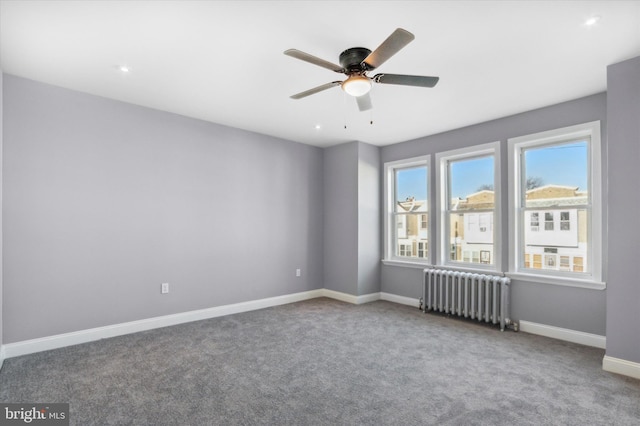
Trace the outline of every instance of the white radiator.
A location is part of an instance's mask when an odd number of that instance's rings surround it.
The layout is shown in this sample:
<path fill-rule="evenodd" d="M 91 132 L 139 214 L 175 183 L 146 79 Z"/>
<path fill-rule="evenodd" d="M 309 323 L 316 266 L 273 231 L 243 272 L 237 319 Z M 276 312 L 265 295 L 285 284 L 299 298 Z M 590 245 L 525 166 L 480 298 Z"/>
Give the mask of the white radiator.
<path fill-rule="evenodd" d="M 509 306 L 510 302 L 509 293 L 510 278 L 502 276 L 464 272 L 446 269 L 426 268 L 424 272 L 423 293 L 423 309 L 425 313 L 430 311 L 441 312 L 495 324 L 500 323 L 500 329 L 504 332 L 505 326 L 512 324 L 509 315 Z"/>

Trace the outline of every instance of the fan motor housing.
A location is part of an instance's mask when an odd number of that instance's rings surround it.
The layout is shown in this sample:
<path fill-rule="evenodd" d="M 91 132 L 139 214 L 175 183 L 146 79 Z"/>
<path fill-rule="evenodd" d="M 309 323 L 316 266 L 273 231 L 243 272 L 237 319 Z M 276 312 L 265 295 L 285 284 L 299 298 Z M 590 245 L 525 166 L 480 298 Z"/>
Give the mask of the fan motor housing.
<path fill-rule="evenodd" d="M 363 64 L 364 59 L 368 57 L 371 52 L 369 49 L 360 47 L 355 47 L 346 50 L 341 53 L 339 57 L 339 61 L 341 66 L 349 73 L 360 73 L 370 68 Z"/>

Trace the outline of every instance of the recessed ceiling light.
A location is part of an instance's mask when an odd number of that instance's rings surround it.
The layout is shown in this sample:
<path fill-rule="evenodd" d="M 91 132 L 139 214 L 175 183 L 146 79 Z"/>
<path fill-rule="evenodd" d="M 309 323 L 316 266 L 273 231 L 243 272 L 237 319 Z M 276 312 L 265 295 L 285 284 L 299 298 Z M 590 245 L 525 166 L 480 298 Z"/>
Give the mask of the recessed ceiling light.
<path fill-rule="evenodd" d="M 129 67 L 125 65 L 122 65 L 118 67 L 118 68 L 121 73 L 126 74 L 130 73 L 131 70 L 130 67 Z"/>
<path fill-rule="evenodd" d="M 595 15 L 585 20 L 584 25 L 588 27 L 591 27 L 597 24 L 601 18 L 600 16 L 596 15 Z"/>
<path fill-rule="evenodd" d="M 315 127 L 316 130 L 320 130 L 321 129 L 321 125 L 320 124 L 316 124 Z"/>

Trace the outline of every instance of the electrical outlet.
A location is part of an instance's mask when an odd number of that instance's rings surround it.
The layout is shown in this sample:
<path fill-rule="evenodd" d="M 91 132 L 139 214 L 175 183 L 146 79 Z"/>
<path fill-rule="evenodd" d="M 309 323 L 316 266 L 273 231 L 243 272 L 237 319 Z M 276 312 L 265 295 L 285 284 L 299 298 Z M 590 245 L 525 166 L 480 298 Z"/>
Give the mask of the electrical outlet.
<path fill-rule="evenodd" d="M 162 294 L 166 294 L 169 293 L 169 283 L 162 283 L 161 288 L 161 292 Z"/>
<path fill-rule="evenodd" d="M 296 277 L 300 277 L 301 275 L 301 269 L 296 269 Z"/>

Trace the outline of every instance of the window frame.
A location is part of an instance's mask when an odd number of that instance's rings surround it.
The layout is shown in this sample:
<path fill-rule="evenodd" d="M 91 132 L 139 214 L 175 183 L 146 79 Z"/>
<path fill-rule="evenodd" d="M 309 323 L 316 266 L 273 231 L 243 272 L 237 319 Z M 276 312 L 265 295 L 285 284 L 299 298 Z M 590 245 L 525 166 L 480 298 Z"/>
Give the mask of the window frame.
<path fill-rule="evenodd" d="M 436 175 L 436 211 L 438 215 L 436 223 L 436 233 L 439 250 L 437 250 L 437 265 L 461 269 L 502 272 L 502 226 L 501 213 L 502 209 L 501 192 L 501 175 L 500 142 L 496 141 L 438 153 L 436 157 L 437 170 Z M 488 156 L 494 156 L 494 183 L 493 236 L 494 264 L 464 262 L 464 255 L 460 260 L 450 261 L 450 249 L 448 239 L 450 232 L 449 209 L 449 182 L 450 178 L 448 164 L 451 161 L 469 160 Z"/>
<path fill-rule="evenodd" d="M 388 162 L 384 163 L 384 242 L 383 263 L 388 264 L 402 266 L 412 266 L 417 265 L 423 267 L 432 264 L 431 257 L 433 250 L 431 249 L 432 239 L 432 234 L 431 229 L 432 225 L 431 192 L 430 184 L 431 176 L 431 154 L 406 159 Z M 423 258 L 417 257 L 408 258 L 395 255 L 394 245 L 396 242 L 396 236 L 397 228 L 394 203 L 396 198 L 396 188 L 395 175 L 397 170 L 414 168 L 419 167 L 426 167 L 427 171 L 427 198 L 426 202 L 427 208 L 427 212 L 416 212 L 417 215 L 427 214 L 427 256 Z M 421 222 L 421 216 L 419 216 L 417 222 Z M 417 244 L 416 245 L 416 254 L 418 253 Z"/>
<path fill-rule="evenodd" d="M 509 218 L 509 270 L 507 274 L 513 278 L 545 283 L 597 289 L 603 289 L 607 286 L 602 280 L 602 185 L 601 162 L 601 132 L 600 121 L 585 123 L 508 139 L 508 181 L 510 201 L 508 206 Z M 588 159 L 587 159 L 589 191 L 587 229 L 587 265 L 591 265 L 591 272 L 577 272 L 561 270 L 536 270 L 524 267 L 524 227 L 528 225 L 525 220 L 523 201 L 523 151 L 532 148 L 550 146 L 577 141 L 585 139 L 588 141 Z"/>

